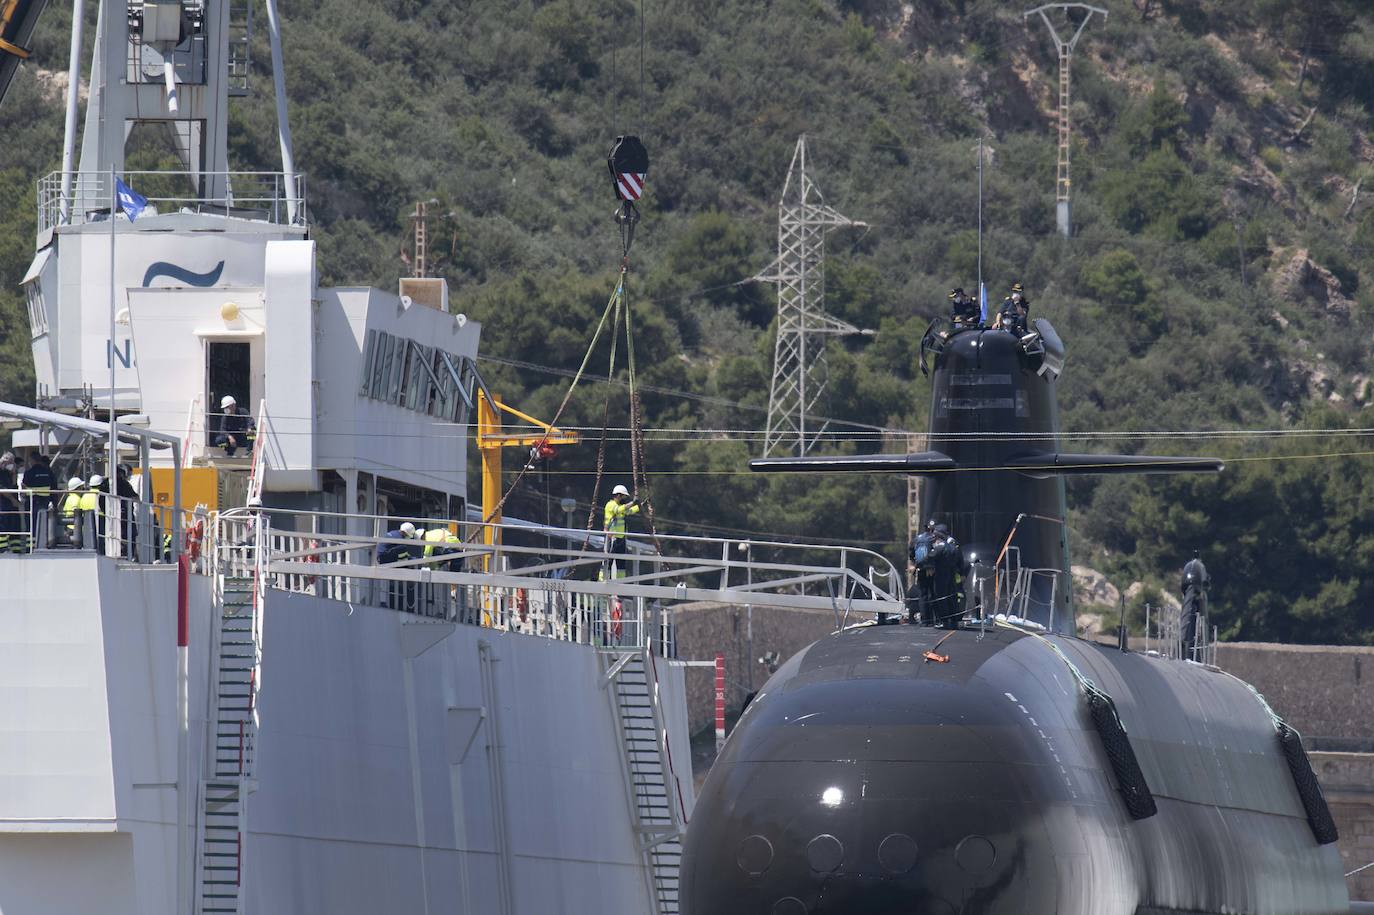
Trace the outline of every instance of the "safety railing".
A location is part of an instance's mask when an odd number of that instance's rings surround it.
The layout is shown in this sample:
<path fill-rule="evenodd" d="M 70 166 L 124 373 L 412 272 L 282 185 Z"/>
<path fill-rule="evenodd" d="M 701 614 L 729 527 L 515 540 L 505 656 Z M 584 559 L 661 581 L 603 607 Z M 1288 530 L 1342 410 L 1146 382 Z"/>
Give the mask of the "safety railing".
<path fill-rule="evenodd" d="M 1199 610 L 1190 632 L 1187 623 L 1187 613 L 1183 608 L 1166 606 L 1160 607 L 1147 602 L 1144 609 L 1144 636 L 1146 653 L 1160 656 L 1174 660 L 1189 660 L 1215 666 L 1218 632 L 1210 623 L 1206 610 Z"/>
<path fill-rule="evenodd" d="M 185 212 L 233 216 L 278 224 L 308 225 L 304 176 L 272 172 L 130 171 L 118 176 L 154 208 L 146 215 Z M 77 225 L 109 219 L 112 194 L 110 172 L 55 172 L 44 175 L 37 184 L 38 233 L 43 233 L 60 225 Z"/>
<path fill-rule="evenodd" d="M 69 497 L 75 495 L 78 505 L 83 495 L 89 497 L 89 490 L 59 491 L 45 494 L 25 489 L 4 489 L 0 491 L 0 557 L 55 551 L 87 551 L 129 562 L 143 564 L 173 563 L 183 551 L 190 555 L 193 571 L 204 572 L 200 544 L 210 519 L 204 508 L 181 512 L 181 541 L 173 543 L 171 508 L 135 498 L 96 494 L 94 508 L 68 507 Z"/>
<path fill-rule="evenodd" d="M 266 548 L 270 588 L 385 607 L 426 616 L 597 645 L 638 647 L 651 643 L 671 656 L 673 629 L 665 605 L 692 599 L 832 610 L 838 621 L 852 612 L 899 612 L 903 598 L 899 574 L 882 555 L 856 548 L 660 535 L 657 539 L 632 537 L 638 550 L 614 555 L 584 531 L 417 518 L 413 519 L 246 508 L 220 514 L 214 536 L 244 541 L 252 518 L 259 512 L 271 518 Z M 416 527 L 416 539 L 399 536 L 406 520 Z M 484 544 L 483 527 L 493 527 L 495 545 Z"/>

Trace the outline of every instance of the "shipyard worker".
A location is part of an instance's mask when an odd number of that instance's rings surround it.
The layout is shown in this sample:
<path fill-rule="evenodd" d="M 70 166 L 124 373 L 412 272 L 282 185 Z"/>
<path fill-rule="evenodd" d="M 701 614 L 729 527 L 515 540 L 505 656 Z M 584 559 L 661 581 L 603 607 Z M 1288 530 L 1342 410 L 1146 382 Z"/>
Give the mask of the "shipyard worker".
<path fill-rule="evenodd" d="M 416 527 L 412 522 L 404 522 L 399 528 L 385 533 L 384 538 L 399 542 L 379 544 L 376 549 L 376 556 L 377 564 L 390 564 L 416 557 L 421 554 L 418 546 L 414 546 L 407 541 L 417 539 Z"/>
<path fill-rule="evenodd" d="M 22 552 L 22 542 L 23 518 L 17 491 L 16 465 L 13 452 L 5 452 L 0 458 L 0 554 L 8 552 Z"/>
<path fill-rule="evenodd" d="M 425 543 L 423 555 L 427 558 L 437 555 L 445 555 L 457 552 L 457 548 L 451 545 L 460 543 L 460 539 L 446 524 L 445 526 L 432 528 L 424 532 L 422 538 Z M 449 563 L 435 563 L 432 567 L 447 568 L 451 571 L 458 571 L 449 567 Z M 444 543 L 448 546 L 440 546 Z"/>
<path fill-rule="evenodd" d="M 47 545 L 48 533 L 42 529 L 43 512 L 50 512 L 52 507 L 52 490 L 55 484 L 48 457 L 35 451 L 30 457 L 29 467 L 24 471 L 21 485 L 30 500 L 30 509 L 31 513 L 29 529 L 34 549 Z"/>
<path fill-rule="evenodd" d="M 139 495 L 130 482 L 127 466 L 120 464 L 117 468 L 117 476 L 115 484 L 115 495 L 120 501 L 120 535 L 124 551 L 128 558 L 136 558 L 136 548 L 138 533 L 136 514 L 136 504 L 139 500 Z M 108 480 L 103 490 L 108 493 Z"/>
<path fill-rule="evenodd" d="M 924 624 L 933 624 L 934 598 L 934 566 L 932 550 L 936 537 L 936 524 L 934 519 L 929 519 L 925 528 L 913 541 L 911 548 L 910 566 L 915 578 L 915 608 L 919 613 L 920 622 Z M 911 598 L 908 602 L 908 623 L 915 623 Z"/>
<path fill-rule="evenodd" d="M 60 513 L 64 532 L 69 543 L 73 541 L 76 531 L 76 525 L 84 488 L 84 481 L 79 477 L 70 477 L 67 483 L 65 496 L 61 501 Z"/>
<path fill-rule="evenodd" d="M 639 499 L 632 499 L 628 489 L 621 483 L 614 487 L 611 499 L 605 504 L 603 529 L 606 551 L 612 556 L 627 554 L 626 533 L 626 516 L 633 514 L 639 514 Z M 617 577 L 624 574 L 617 570 Z M 611 563 L 615 565 L 617 560 L 611 559 Z"/>
<path fill-rule="evenodd" d="M 980 323 L 981 315 L 978 303 L 974 298 L 965 294 L 964 290 L 960 287 L 952 290 L 948 295 L 951 302 L 951 321 L 956 329 L 975 327 Z"/>
<path fill-rule="evenodd" d="M 964 556 L 961 545 L 950 533 L 946 525 L 938 524 L 935 528 L 931 551 L 933 605 L 936 624 L 949 628 L 957 628 L 963 615 L 963 594 L 960 590 L 963 578 L 970 572 L 970 565 Z"/>
<path fill-rule="evenodd" d="M 1010 295 L 1005 298 L 999 312 L 999 325 L 1019 335 L 1025 335 L 1028 331 L 1029 300 L 1024 296 L 1024 289 L 1021 283 L 1017 282 L 1012 285 Z"/>
<path fill-rule="evenodd" d="M 254 437 L 254 428 L 252 419 L 246 414 L 239 411 L 235 398 L 231 395 L 225 395 L 221 400 L 221 413 L 217 415 L 215 434 L 211 444 L 222 447 L 226 456 L 233 457 L 238 448 L 247 447 Z"/>
<path fill-rule="evenodd" d="M 101 493 L 105 480 L 100 474 L 94 474 L 89 478 L 87 490 L 81 494 L 79 506 L 86 519 L 83 523 L 86 530 L 94 531 L 96 542 L 88 545 L 97 548 L 103 541 L 105 522 L 105 500 Z"/>

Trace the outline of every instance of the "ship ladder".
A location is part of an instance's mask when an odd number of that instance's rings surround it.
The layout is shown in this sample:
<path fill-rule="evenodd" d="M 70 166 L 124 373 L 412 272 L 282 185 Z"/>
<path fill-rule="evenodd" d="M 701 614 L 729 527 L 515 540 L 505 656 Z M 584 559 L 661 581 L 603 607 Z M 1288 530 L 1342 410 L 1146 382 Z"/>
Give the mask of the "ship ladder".
<path fill-rule="evenodd" d="M 200 788 L 200 814 L 197 831 L 198 859 L 196 913 L 241 913 L 246 826 L 245 803 L 251 769 L 256 724 L 254 710 L 259 653 L 255 621 L 259 591 L 254 577 L 225 564 L 218 570 L 216 596 L 218 628 L 213 649 L 215 671 L 212 677 L 214 718 L 209 751 Z"/>
<path fill-rule="evenodd" d="M 682 851 L 681 837 L 686 825 L 681 796 L 672 765 L 652 657 L 643 648 L 632 652 L 612 651 L 601 652 L 608 667 L 604 682 L 611 690 L 630 799 L 633 824 L 650 881 L 655 915 L 677 915 L 679 911 L 679 868 Z"/>

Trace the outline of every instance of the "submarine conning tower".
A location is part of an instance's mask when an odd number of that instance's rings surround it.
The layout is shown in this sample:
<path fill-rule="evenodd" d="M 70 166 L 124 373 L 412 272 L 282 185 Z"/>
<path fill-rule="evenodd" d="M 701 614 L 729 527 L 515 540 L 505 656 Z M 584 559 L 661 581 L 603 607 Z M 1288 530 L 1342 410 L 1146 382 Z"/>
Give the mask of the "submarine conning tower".
<path fill-rule="evenodd" d="M 1058 421 L 1055 383 L 1063 362 L 1063 347 L 1048 321 L 1039 320 L 1036 331 L 1022 337 L 1002 329 L 972 328 L 936 340 L 928 434 L 929 447 L 952 460 L 953 469 L 927 471 L 921 501 L 925 517 L 948 525 L 974 569 L 969 601 L 974 608 L 1026 618 L 1055 631 L 1074 633 L 1063 477 L 1037 470 L 1036 465 L 1051 466 L 1058 451 Z"/>
<path fill-rule="evenodd" d="M 1219 472 L 1224 464 L 1215 458 L 1065 452 L 1060 450 L 1055 384 L 1065 362 L 1065 345 L 1049 321 L 1040 317 L 1025 334 L 994 327 L 964 327 L 941 333 L 941 321 L 933 322 L 921 341 L 921 371 L 927 372 L 927 352 L 934 355 L 928 438 L 930 450 L 902 455 L 891 454 L 762 458 L 750 463 L 759 472 L 892 472 L 925 477 L 921 503 L 926 518 L 947 524 L 973 568 L 966 585 L 967 609 L 977 616 L 1001 615 L 1031 621 L 1058 633 L 1074 634 L 1063 477 L 1070 474 Z"/>

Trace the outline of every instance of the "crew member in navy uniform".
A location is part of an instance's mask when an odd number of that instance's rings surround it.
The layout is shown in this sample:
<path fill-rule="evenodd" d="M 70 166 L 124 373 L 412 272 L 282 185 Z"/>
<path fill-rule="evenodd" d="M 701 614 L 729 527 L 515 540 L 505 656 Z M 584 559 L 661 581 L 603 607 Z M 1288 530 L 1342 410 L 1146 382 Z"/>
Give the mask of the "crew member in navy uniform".
<path fill-rule="evenodd" d="M 999 312 L 999 325 L 1006 326 L 1002 319 L 1005 315 L 1010 317 L 1010 327 L 1006 327 L 1019 336 L 1023 336 L 1029 332 L 1028 317 L 1030 304 L 1024 293 L 1024 289 L 1021 283 L 1017 282 L 1012 285 L 1010 295 L 1005 298 Z"/>
<path fill-rule="evenodd" d="M 970 565 L 964 556 L 962 547 L 944 524 L 937 524 L 934 531 L 934 540 L 931 547 L 931 561 L 933 569 L 932 586 L 935 624 L 945 628 L 957 628 L 964 612 L 964 595 L 961 589 L 962 580 L 970 572 Z"/>
<path fill-rule="evenodd" d="M 908 597 L 908 623 L 916 622 L 915 616 L 918 612 L 920 622 L 927 625 L 933 624 L 934 576 L 934 565 L 931 550 L 935 540 L 936 525 L 934 519 L 929 519 L 925 528 L 912 542 L 910 557 L 910 568 L 914 576 L 914 593 Z"/>
<path fill-rule="evenodd" d="M 35 452 L 30 456 L 30 465 L 24 472 L 21 485 L 31 499 L 31 513 L 29 531 L 31 540 L 30 549 L 35 550 L 46 547 L 50 539 L 49 531 L 43 530 L 40 518 L 40 512 L 49 512 L 46 517 L 50 517 L 53 506 L 52 493 L 55 483 L 49 460 L 45 455 Z"/>
<path fill-rule="evenodd" d="M 16 467 L 13 452 L 5 452 L 0 458 L 0 553 L 11 552 L 19 553 L 23 551 L 22 533 L 22 512 L 17 493 Z"/>
<path fill-rule="evenodd" d="M 961 329 L 975 327 L 980 323 L 981 315 L 979 305 L 973 297 L 966 295 L 962 288 L 955 288 L 948 294 L 951 301 L 951 321 L 955 329 Z"/>
<path fill-rule="evenodd" d="M 1197 628 L 1201 617 L 1206 612 L 1207 590 L 1210 581 L 1205 566 L 1196 555 L 1184 566 L 1181 589 L 1183 594 L 1181 625 L 1182 656 L 1186 659 L 1197 660 L 1196 653 Z"/>

